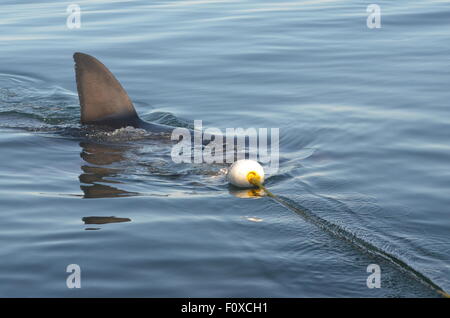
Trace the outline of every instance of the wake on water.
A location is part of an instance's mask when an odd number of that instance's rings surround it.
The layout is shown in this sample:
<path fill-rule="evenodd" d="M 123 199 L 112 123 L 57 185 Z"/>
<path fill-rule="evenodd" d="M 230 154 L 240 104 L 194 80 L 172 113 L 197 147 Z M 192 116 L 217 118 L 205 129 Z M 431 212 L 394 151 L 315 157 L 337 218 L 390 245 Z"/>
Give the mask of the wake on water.
<path fill-rule="evenodd" d="M 39 133 L 62 136 L 70 139 L 83 140 L 90 142 L 110 144 L 139 143 L 158 140 L 170 141 L 170 135 L 162 133 L 152 133 L 142 129 L 127 127 L 114 130 L 99 129 L 94 127 L 84 127 L 79 124 L 79 107 L 77 94 L 59 87 L 47 87 L 43 81 L 38 79 L 20 75 L 0 74 L 0 128 L 24 130 Z M 337 224 L 327 220 L 311 210 L 303 206 L 288 196 L 283 195 L 273 198 L 280 204 L 323 230 L 340 239 L 347 242 L 361 251 L 374 257 L 383 259 L 396 266 L 399 270 L 408 274 L 425 286 L 444 296 L 449 297 L 443 289 L 419 271 L 415 269 L 400 257 L 380 246 L 382 242 L 371 242 Z M 176 127 L 185 127 L 193 129 L 189 122 L 180 119 L 169 113 L 159 112 L 150 114 L 143 118 L 150 121 Z M 220 165 L 213 167 L 215 174 L 209 169 L 200 170 L 205 174 L 222 177 L 225 181 L 226 168 Z M 315 198 L 321 202 L 334 201 L 334 208 L 350 209 L 340 201 L 317 194 L 313 194 Z M 167 175 L 178 175 L 176 164 L 168 167 Z M 272 175 L 267 181 L 274 181 L 278 178 Z M 195 170 L 192 166 L 189 170 Z"/>

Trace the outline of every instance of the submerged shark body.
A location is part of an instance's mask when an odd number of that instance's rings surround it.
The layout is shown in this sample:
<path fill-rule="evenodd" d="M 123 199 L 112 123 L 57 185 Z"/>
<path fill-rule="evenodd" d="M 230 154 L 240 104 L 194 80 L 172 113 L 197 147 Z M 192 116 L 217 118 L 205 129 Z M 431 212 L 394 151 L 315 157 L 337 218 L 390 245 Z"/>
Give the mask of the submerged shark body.
<path fill-rule="evenodd" d="M 76 81 L 81 110 L 81 123 L 87 125 L 96 125 L 105 126 L 113 128 L 120 128 L 130 126 L 158 133 L 165 132 L 170 133 L 174 128 L 164 125 L 146 122 L 140 119 L 128 95 L 120 83 L 104 64 L 92 56 L 82 53 L 74 53 Z"/>

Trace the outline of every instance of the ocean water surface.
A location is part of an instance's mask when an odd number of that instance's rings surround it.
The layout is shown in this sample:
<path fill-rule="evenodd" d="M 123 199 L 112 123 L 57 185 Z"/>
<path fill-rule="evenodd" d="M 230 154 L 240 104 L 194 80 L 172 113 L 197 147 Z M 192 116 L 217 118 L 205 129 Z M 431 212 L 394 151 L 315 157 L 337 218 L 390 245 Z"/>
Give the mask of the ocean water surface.
<path fill-rule="evenodd" d="M 359 1 L 232 1 L 75 1 L 81 7 L 81 29 L 69 29 L 66 24 L 68 1 L 4 1 L 0 7 L 0 296 L 87 297 L 440 297 L 436 290 L 450 290 L 450 89 L 450 1 L 376 1 L 381 9 L 381 29 L 367 28 L 367 3 Z M 86 130 L 79 123 L 80 113 L 72 60 L 74 51 L 92 54 L 108 66 L 126 89 L 142 119 L 178 127 L 191 127 L 194 120 L 202 120 L 205 127 L 280 128 L 280 169 L 268 177 L 265 185 L 289 204 L 282 205 L 268 197 L 241 198 L 226 182 L 227 164 L 177 164 L 172 161 L 170 140 L 138 129 L 125 128 L 111 132 Z M 69 289 L 66 284 L 68 264 L 78 264 L 81 269 L 81 288 Z M 381 270 L 381 288 L 367 288 L 368 265 L 377 263 Z"/>

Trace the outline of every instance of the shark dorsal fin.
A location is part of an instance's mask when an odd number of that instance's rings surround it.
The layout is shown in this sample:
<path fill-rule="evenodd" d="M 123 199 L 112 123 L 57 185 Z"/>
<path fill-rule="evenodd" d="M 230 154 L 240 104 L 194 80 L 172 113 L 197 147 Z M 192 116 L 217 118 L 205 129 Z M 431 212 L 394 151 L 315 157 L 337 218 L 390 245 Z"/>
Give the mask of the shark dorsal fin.
<path fill-rule="evenodd" d="M 138 116 L 132 103 L 126 92 L 114 75 L 108 69 L 108 68 L 95 58 L 89 55 L 82 53 L 75 53 L 74 56 L 77 87 L 81 109 L 81 123 L 86 124 L 93 124 L 105 122 L 117 123 L 121 126 L 125 126 L 129 123 L 139 120 Z"/>

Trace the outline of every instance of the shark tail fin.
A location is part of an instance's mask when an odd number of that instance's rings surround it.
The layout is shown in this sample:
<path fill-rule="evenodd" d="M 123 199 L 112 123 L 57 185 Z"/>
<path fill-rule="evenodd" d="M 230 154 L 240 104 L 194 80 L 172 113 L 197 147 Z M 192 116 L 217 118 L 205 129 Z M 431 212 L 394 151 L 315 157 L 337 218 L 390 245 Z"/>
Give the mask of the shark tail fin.
<path fill-rule="evenodd" d="M 81 111 L 81 124 L 102 124 L 115 127 L 136 126 L 140 120 L 132 103 L 128 95 L 120 83 L 104 64 L 95 58 L 87 54 L 77 52 L 74 55 L 76 79 Z"/>

